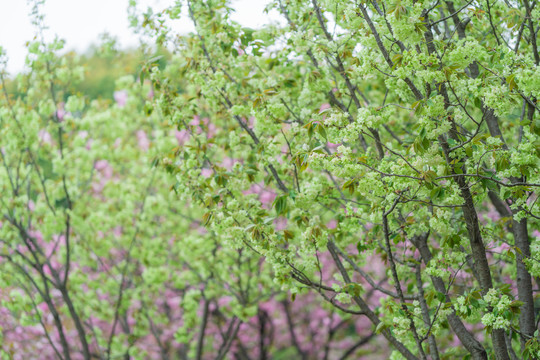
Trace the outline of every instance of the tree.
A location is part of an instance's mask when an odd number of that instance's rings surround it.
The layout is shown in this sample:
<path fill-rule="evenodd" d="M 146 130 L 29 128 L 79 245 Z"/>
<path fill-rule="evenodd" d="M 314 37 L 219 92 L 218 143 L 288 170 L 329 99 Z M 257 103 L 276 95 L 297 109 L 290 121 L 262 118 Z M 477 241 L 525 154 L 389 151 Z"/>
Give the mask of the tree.
<path fill-rule="evenodd" d="M 358 322 L 369 322 L 395 350 L 393 358 L 422 359 L 458 358 L 487 359 L 540 358 L 537 289 L 540 284 L 538 203 L 540 139 L 539 95 L 540 91 L 538 34 L 540 10 L 535 1 L 389 1 L 275 0 L 266 9 L 280 12 L 284 21 L 254 31 L 231 20 L 232 7 L 224 0 L 183 1 L 162 11 L 133 17 L 133 21 L 155 38 L 174 47 L 173 58 L 164 70 L 152 67 L 145 72 L 156 88 L 155 111 L 190 138 L 180 150 L 164 158 L 160 163 L 178 178 L 174 191 L 206 208 L 203 221 L 225 246 L 258 253 L 273 268 L 275 281 L 293 294 L 314 291 L 333 304 L 356 314 Z M 174 22 L 183 14 L 191 19 L 197 32 L 185 36 L 174 33 Z M 375 278 L 369 273 L 370 264 L 378 259 L 384 262 L 387 271 Z M 336 280 L 325 279 L 322 272 L 334 265 Z M 380 303 L 367 301 L 366 295 L 374 292 L 382 295 Z M 179 92 L 174 83 L 178 76 L 186 80 L 186 87 Z M 334 264 L 321 264 L 321 256 L 329 256 Z"/>
<path fill-rule="evenodd" d="M 28 72 L 17 75 L 9 84 L 4 67 L 0 69 L 1 96 L 0 103 L 0 220 L 0 358 L 5 359 L 195 359 L 314 358 L 345 359 L 362 353 L 375 352 L 384 358 L 387 352 L 383 346 L 368 343 L 374 337 L 373 328 L 354 323 L 355 312 L 327 305 L 312 293 L 295 295 L 293 300 L 274 283 L 271 268 L 249 249 L 226 246 L 222 237 L 203 228 L 203 221 L 210 221 L 203 208 L 191 199 L 180 201 L 171 187 L 176 179 L 156 165 L 174 166 L 175 158 L 162 158 L 171 149 L 178 155 L 186 145 L 186 132 L 174 131 L 163 116 L 151 106 L 156 89 L 142 77 L 136 80 L 129 68 L 112 84 L 84 80 L 85 68 L 100 62 L 97 55 L 89 65 L 72 54 L 59 56 L 64 44 L 59 38 L 48 44 L 39 33 L 29 45 Z M 149 54 L 139 66 L 159 70 L 162 59 Z M 255 185 L 251 192 L 266 202 L 274 196 L 271 192 Z M 212 128 L 207 119 L 192 120 L 194 131 Z M 181 92 L 185 85 L 181 79 L 172 78 L 167 86 Z M 325 279 L 331 279 L 334 269 L 327 254 L 320 261 L 330 264 L 324 273 Z M 39 30 L 43 26 L 37 1 L 34 15 Z M 102 89 L 115 89 L 113 100 Z M 283 228 L 285 219 L 280 217 L 275 226 Z M 127 57 L 119 54 L 117 61 L 124 65 Z M 5 66 L 5 54 L 0 51 L 0 62 Z M 120 67 L 113 61 L 110 68 Z"/>

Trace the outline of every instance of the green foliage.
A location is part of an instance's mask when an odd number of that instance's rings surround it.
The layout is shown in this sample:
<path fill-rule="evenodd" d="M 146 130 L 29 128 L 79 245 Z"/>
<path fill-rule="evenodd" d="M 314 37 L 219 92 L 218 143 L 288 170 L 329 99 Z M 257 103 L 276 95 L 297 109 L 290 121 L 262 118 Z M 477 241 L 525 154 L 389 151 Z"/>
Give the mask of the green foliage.
<path fill-rule="evenodd" d="M 62 60 L 53 55 L 63 42 L 29 44 L 32 72 L 16 80 L 20 97 L 6 98 L 1 111 L 2 191 L 11 197 L 1 205 L 6 224 L 0 229 L 5 269 L 4 288 L 19 288 L 30 279 L 39 280 L 31 292 L 41 295 L 49 282 L 62 293 L 66 286 L 90 286 L 90 296 L 74 290 L 76 310 L 85 321 L 93 314 L 104 320 L 128 312 L 131 301 L 154 304 L 164 288 L 180 293 L 183 325 L 174 333 L 176 344 L 196 344 L 196 329 L 206 326 L 196 311 L 224 294 L 234 299 L 226 311 L 231 329 L 257 315 L 257 305 L 279 288 L 297 302 L 296 294 L 311 291 L 342 316 L 369 326 L 374 342 L 388 341 L 394 351 L 390 359 L 511 358 L 539 358 L 537 288 L 540 275 L 539 189 L 540 185 L 539 107 L 540 83 L 538 28 L 540 12 L 535 2 L 435 1 L 271 1 L 266 9 L 280 12 L 284 22 L 250 30 L 233 21 L 231 3 L 224 0 L 179 1 L 163 11 L 138 13 L 135 1 L 130 2 L 130 17 L 138 31 L 175 48 L 134 65 L 134 54 L 125 54 L 126 76 L 115 83 L 127 98 L 112 107 L 83 95 L 110 97 L 108 59 L 88 58 L 95 75 L 85 85 L 81 69 L 69 55 Z M 45 239 L 73 236 L 73 248 L 54 247 L 57 270 L 46 255 L 36 253 L 34 261 L 16 252 L 19 244 L 35 254 L 29 231 L 39 224 Z M 92 195 L 88 181 L 101 158 L 120 169 L 119 177 Z M 150 322 L 140 321 L 132 333 L 108 341 L 115 356 L 133 352 L 135 341 L 152 330 Z M 23 321 L 37 323 L 30 295 L 18 292 L 11 295 L 10 312 L 27 315 Z M 82 270 L 65 271 L 71 260 L 96 270 L 101 264 L 89 253 L 109 261 L 113 275 L 91 278 Z M 80 131 L 106 135 L 88 151 L 75 147 Z M 191 19 L 196 32 L 176 35 L 173 22 Z M 206 235 L 194 234 L 187 219 L 208 229 Z M 44 144 L 42 129 L 55 136 L 53 146 Z M 146 317 L 166 322 L 151 305 Z M 96 334 L 99 349 L 107 348 L 107 338 Z M 100 285 L 117 303 L 100 298 Z M 128 134 L 118 154 L 110 149 Z M 56 112 L 61 98 L 69 115 Z M 112 234 L 115 225 L 125 229 L 118 239 Z M 52 268 L 52 281 L 45 278 L 43 267 Z M 166 136 L 175 127 L 178 144 Z M 116 261 L 113 250 L 128 253 Z M 95 230 L 104 227 L 103 242 Z M 185 355 L 195 359 L 195 346 Z M 125 273 L 132 279 L 124 290 Z M 182 240 L 169 243 L 171 235 Z"/>
<path fill-rule="evenodd" d="M 529 2 L 419 2 L 401 1 L 361 2 L 323 1 L 297 2 L 275 0 L 267 6 L 282 14 L 284 22 L 256 30 L 244 28 L 229 18 L 233 9 L 224 1 L 187 1 L 188 13 L 197 30 L 178 41 L 171 65 L 153 73 L 154 86 L 160 90 L 155 110 L 191 136 L 175 158 L 180 159 L 171 170 L 182 181 L 174 188 L 186 199 L 195 197 L 209 209 L 206 226 L 229 246 L 248 249 L 262 256 L 273 268 L 276 280 L 284 289 L 311 288 L 337 307 L 335 299 L 351 311 L 376 314 L 368 317 L 380 334 L 390 341 L 403 358 L 484 358 L 489 354 L 500 360 L 535 346 L 530 345 L 538 317 L 531 288 L 538 258 L 538 217 L 537 190 L 540 185 L 538 135 L 539 63 L 534 20 L 531 25 L 525 15 Z M 147 16 L 142 27 L 159 37 L 175 37 L 159 16 Z M 181 73 L 188 83 L 181 95 L 168 84 L 174 73 Z M 378 288 L 369 273 L 370 264 L 379 261 L 384 265 L 376 280 L 385 283 Z M 273 215 L 287 219 L 286 238 L 276 228 Z M 371 291 L 384 294 L 380 304 L 362 300 Z M 496 289 L 508 289 L 497 298 L 486 299 Z M 319 254 L 330 256 L 332 265 L 320 263 Z M 332 271 L 337 283 L 326 280 L 323 271 Z M 459 336 L 462 346 L 450 345 L 453 337 Z M 229 159 L 236 159 L 235 165 L 222 170 Z M 538 20 L 538 10 L 533 10 L 530 17 Z M 359 287 L 351 276 L 363 279 Z M 212 196 L 220 196 L 214 201 L 203 200 Z"/>
<path fill-rule="evenodd" d="M 137 60 L 138 52 L 119 53 L 113 58 L 102 58 L 97 53 L 87 58 L 70 55 L 58 56 L 62 42 L 32 44 L 33 56 L 29 56 L 30 71 L 19 75 L 8 86 L 4 69 L 0 70 L 2 93 L 0 108 L 0 247 L 1 357 L 32 356 L 39 352 L 46 358 L 71 359 L 77 354 L 89 360 L 95 352 L 108 359 L 129 356 L 134 359 L 154 358 L 166 349 L 186 353 L 197 346 L 198 340 L 194 335 L 205 321 L 207 328 L 216 333 L 223 322 L 241 323 L 256 315 L 258 303 L 272 298 L 274 286 L 268 270 L 260 266 L 258 256 L 216 243 L 213 232 L 203 232 L 201 218 L 205 223 L 213 221 L 197 203 L 180 201 L 170 187 L 176 179 L 157 164 L 172 164 L 166 154 L 179 145 L 174 130 L 153 110 L 151 81 L 135 81 L 143 66 L 157 70 L 164 65 L 164 57 Z M 198 315 L 201 301 L 216 303 L 227 296 L 231 299 L 226 306 L 214 307 L 219 316 L 203 321 Z M 226 186 L 228 174 L 221 173 L 212 178 L 217 186 Z M 177 332 L 176 342 L 172 335 L 155 339 L 151 333 Z M 212 343 L 207 340 L 205 352 L 213 353 Z M 113 89 L 122 95 L 111 102 Z M 90 70 L 90 79 L 84 77 L 83 66 Z"/>

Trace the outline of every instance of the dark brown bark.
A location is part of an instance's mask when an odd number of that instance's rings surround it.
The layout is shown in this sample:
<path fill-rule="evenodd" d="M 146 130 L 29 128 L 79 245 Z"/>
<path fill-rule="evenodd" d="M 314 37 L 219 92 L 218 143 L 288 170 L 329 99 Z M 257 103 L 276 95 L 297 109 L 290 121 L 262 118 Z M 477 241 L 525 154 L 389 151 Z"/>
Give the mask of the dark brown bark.
<path fill-rule="evenodd" d="M 516 255 L 516 272 L 518 293 L 518 297 L 520 301 L 524 302 L 520 315 L 520 324 L 521 332 L 528 337 L 532 336 L 535 330 L 534 302 L 532 290 L 532 280 L 522 260 L 530 255 L 530 246 L 528 238 L 527 225 L 526 218 L 519 222 L 513 221 L 512 230 L 516 245 L 520 251 Z M 495 115 L 494 110 L 482 105 L 482 110 L 489 132 L 492 137 L 498 137 L 503 143 L 503 148 L 508 151 L 508 147 L 501 131 L 498 117 Z M 518 211 L 510 211 L 496 194 L 491 191 L 487 194 L 501 216 L 508 217 L 515 215 Z M 465 30 L 458 16 L 454 14 L 453 19 L 458 29 L 460 39 L 465 38 Z M 477 78 L 479 74 L 477 62 L 473 62 L 469 67 L 470 73 L 472 78 Z M 454 13 L 454 7 L 452 2 L 447 2 L 448 10 Z M 517 182 L 522 180 L 512 177 L 511 182 Z M 524 339 L 522 336 L 521 341 L 522 351 L 524 348 Z M 529 111 L 529 118 L 532 119 L 531 111 Z M 529 106 L 533 113 L 535 108 Z M 525 0 L 525 5 L 528 10 L 528 5 Z"/>
<path fill-rule="evenodd" d="M 487 353 L 485 349 L 479 341 L 475 339 L 473 335 L 467 330 L 459 317 L 454 310 L 447 317 L 448 323 L 465 348 L 470 352 L 473 359 L 478 360 L 487 360 Z M 427 265 L 433 257 L 427 243 L 427 239 L 428 235 L 426 234 L 425 236 L 412 238 L 411 241 L 419 251 L 423 262 Z M 448 296 L 446 287 L 443 280 L 439 277 L 431 276 L 430 277 L 434 286 L 437 291 L 445 295 L 447 303 L 451 301 L 450 297 Z"/>
<path fill-rule="evenodd" d="M 408 360 L 418 360 L 418 358 L 413 354 L 386 329 L 381 332 L 386 339 Z M 350 283 L 351 280 L 340 259 L 336 250 L 335 244 L 331 241 L 329 241 L 327 247 L 339 271 L 343 278 L 346 283 Z M 361 297 L 357 296 L 353 296 L 354 302 L 359 306 L 361 310 L 376 327 L 380 322 L 378 316 L 371 310 L 369 306 Z"/>
<path fill-rule="evenodd" d="M 486 294 L 493 286 L 490 268 L 487 259 L 486 251 L 480 230 L 479 222 L 472 195 L 467 183 L 465 176 L 460 176 L 453 170 L 451 172 L 459 176 L 454 177 L 454 181 L 458 184 L 464 203 L 462 208 L 469 239 L 474 265 L 474 270 L 481 289 L 482 294 Z M 492 332 L 492 339 L 494 350 L 497 360 L 510 360 L 509 358 L 503 330 L 497 329 Z M 448 165 L 452 168 L 451 163 L 454 159 L 450 151 L 450 148 L 445 137 L 440 135 L 439 142 L 443 150 Z M 427 23 L 427 31 L 424 33 L 426 41 L 426 45 L 430 54 L 436 53 L 431 27 Z M 441 83 L 438 87 L 441 94 L 445 100 L 445 109 L 449 107 L 450 103 L 445 84 Z M 448 136 L 459 143 L 460 142 L 454 122 L 452 120 L 452 127 Z M 465 166 L 461 170 L 466 173 Z"/>
<path fill-rule="evenodd" d="M 520 315 L 520 331 L 526 337 L 521 337 L 522 351 L 524 348 L 525 342 L 534 335 L 536 329 L 535 324 L 535 315 L 531 276 L 528 271 L 523 260 L 531 257 L 528 235 L 527 224 L 527 219 L 524 218 L 519 221 L 513 220 L 512 227 L 516 247 L 521 250 L 516 253 L 517 279 L 518 299 L 523 302 Z"/>

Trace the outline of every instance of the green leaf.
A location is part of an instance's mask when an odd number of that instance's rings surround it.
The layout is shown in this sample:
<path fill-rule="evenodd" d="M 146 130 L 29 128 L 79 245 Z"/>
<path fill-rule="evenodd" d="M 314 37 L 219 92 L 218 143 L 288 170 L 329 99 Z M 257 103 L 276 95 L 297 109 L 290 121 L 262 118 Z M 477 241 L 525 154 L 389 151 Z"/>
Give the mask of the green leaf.
<path fill-rule="evenodd" d="M 517 88 L 517 85 L 515 81 L 515 74 L 510 74 L 506 79 L 506 81 L 509 86 L 509 90 L 511 91 L 515 88 Z"/>
<path fill-rule="evenodd" d="M 502 187 L 500 191 L 500 195 L 503 200 L 510 198 L 512 195 L 512 194 L 511 190 L 506 187 Z"/>
<path fill-rule="evenodd" d="M 496 161 L 496 168 L 498 171 L 502 171 L 508 169 L 510 165 L 510 164 L 507 158 L 505 157 L 499 157 Z"/>
<path fill-rule="evenodd" d="M 260 106 L 262 102 L 262 97 L 258 96 L 257 96 L 255 100 L 253 102 L 253 108 L 256 108 Z"/>
<path fill-rule="evenodd" d="M 288 196 L 286 195 L 277 196 L 273 203 L 273 207 L 275 208 L 277 214 L 280 215 L 286 212 L 287 208 L 287 200 Z"/>
<path fill-rule="evenodd" d="M 429 307 L 431 304 L 435 296 L 435 292 L 433 291 L 428 291 L 430 292 L 426 292 L 424 296 Z"/>
<path fill-rule="evenodd" d="M 476 291 L 471 292 L 470 296 L 475 299 L 480 300 L 482 297 L 482 295 L 479 290 L 474 290 Z"/>
<path fill-rule="evenodd" d="M 380 322 L 377 326 L 374 332 L 378 334 L 383 332 L 390 327 L 386 324 L 384 322 Z"/>
<path fill-rule="evenodd" d="M 141 71 L 139 75 L 140 83 L 140 85 L 143 85 L 146 73 L 144 69 L 142 70 Z"/>
<path fill-rule="evenodd" d="M 54 174 L 52 161 L 51 161 L 47 158 L 39 156 L 37 160 L 37 164 L 41 170 L 44 179 L 53 179 L 53 180 L 58 178 L 57 174 Z"/>
<path fill-rule="evenodd" d="M 157 55 L 159 56 L 155 56 L 151 58 L 147 61 L 147 63 L 152 64 L 157 62 L 163 58 L 165 56 L 161 55 Z"/>
<path fill-rule="evenodd" d="M 437 299 L 442 303 L 445 302 L 446 297 L 444 293 L 440 292 L 437 291 L 436 294 Z"/>
<path fill-rule="evenodd" d="M 294 88 L 296 85 L 296 80 L 292 79 L 286 79 L 283 83 L 286 88 Z"/>
<path fill-rule="evenodd" d="M 291 231 L 287 230 L 283 230 L 283 235 L 285 239 L 285 240 L 289 240 L 294 238 L 294 234 Z"/>
<path fill-rule="evenodd" d="M 356 283 L 347 283 L 343 288 L 344 291 L 350 295 L 356 297 L 360 296 L 362 289 L 361 285 L 360 285 Z"/>
<path fill-rule="evenodd" d="M 204 226 L 208 225 L 212 218 L 212 213 L 210 212 L 208 212 L 204 214 L 202 218 L 203 222 L 203 226 Z"/>
<path fill-rule="evenodd" d="M 69 202 L 67 198 L 68 197 L 63 197 L 63 198 L 55 200 L 55 208 L 67 209 L 69 206 Z"/>
<path fill-rule="evenodd" d="M 423 176 L 425 180 L 426 181 L 430 183 L 434 183 L 435 179 L 437 176 L 437 175 L 434 171 L 430 170 L 429 170 L 425 172 L 424 171 Z"/>
<path fill-rule="evenodd" d="M 314 124 L 312 121 L 307 123 L 302 127 L 306 129 L 307 129 L 309 138 L 311 139 L 313 137 L 314 131 Z"/>
<path fill-rule="evenodd" d="M 360 241 L 358 243 L 357 241 L 357 246 L 356 246 L 359 253 L 360 254 L 361 254 L 368 249 L 368 247 L 364 242 Z"/>
<path fill-rule="evenodd" d="M 474 104 L 477 108 L 482 109 L 482 100 L 480 98 L 476 97 L 474 99 Z"/>
<path fill-rule="evenodd" d="M 327 134 L 324 125 L 320 123 L 317 123 L 316 128 L 317 126 L 317 131 L 321 137 L 323 137 L 326 141 L 327 139 Z"/>
<path fill-rule="evenodd" d="M 350 194 L 353 194 L 355 190 L 357 185 L 358 185 L 358 181 L 357 180 L 353 178 L 345 182 L 342 187 L 343 190 L 348 190 Z"/>

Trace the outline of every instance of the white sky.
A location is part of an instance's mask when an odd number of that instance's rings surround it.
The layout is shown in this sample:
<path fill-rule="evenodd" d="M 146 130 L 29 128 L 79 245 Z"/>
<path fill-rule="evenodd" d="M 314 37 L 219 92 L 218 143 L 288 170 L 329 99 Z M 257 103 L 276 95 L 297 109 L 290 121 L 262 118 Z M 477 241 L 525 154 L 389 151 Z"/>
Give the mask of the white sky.
<path fill-rule="evenodd" d="M 45 23 L 48 27 L 47 37 L 52 38 L 55 34 L 66 41 L 65 49 L 83 51 L 87 49 L 90 44 L 98 42 L 99 35 L 107 32 L 118 39 L 120 47 L 137 46 L 138 38 L 129 27 L 127 14 L 128 0 L 46 0 L 42 11 L 45 15 Z M 36 29 L 31 25 L 30 16 L 31 5 L 25 0 L 0 0 L 0 44 L 7 53 L 9 59 L 7 67 L 9 72 L 13 74 L 22 70 L 27 52 L 25 43 L 33 39 Z M 279 19 L 278 15 L 274 13 L 269 16 L 262 12 L 269 0 L 233 0 L 234 8 L 238 10 L 233 18 L 245 26 L 256 28 L 269 21 Z M 156 9 L 161 9 L 173 3 L 175 0 L 138 0 L 139 7 L 145 9 L 149 5 Z M 176 30 L 184 32 L 192 29 L 189 22 L 176 20 Z"/>

